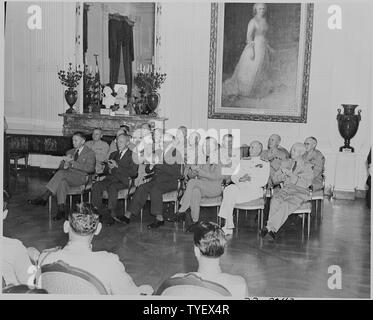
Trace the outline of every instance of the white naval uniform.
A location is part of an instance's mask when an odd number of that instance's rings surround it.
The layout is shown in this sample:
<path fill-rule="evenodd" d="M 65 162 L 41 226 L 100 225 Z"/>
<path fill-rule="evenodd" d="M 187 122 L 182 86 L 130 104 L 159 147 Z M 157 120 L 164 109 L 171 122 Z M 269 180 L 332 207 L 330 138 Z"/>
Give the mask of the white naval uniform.
<path fill-rule="evenodd" d="M 233 217 L 233 210 L 236 203 L 244 203 L 263 197 L 263 192 L 262 187 L 267 184 L 270 170 L 270 163 L 262 160 L 258 157 L 253 157 L 250 159 L 242 159 L 231 178 L 234 184 L 232 184 L 225 188 L 223 195 L 223 199 L 218 216 L 224 218 L 226 221 L 225 228 L 231 229 L 234 228 Z M 238 180 L 246 174 L 250 175 L 251 180 L 249 181 L 241 182 Z"/>

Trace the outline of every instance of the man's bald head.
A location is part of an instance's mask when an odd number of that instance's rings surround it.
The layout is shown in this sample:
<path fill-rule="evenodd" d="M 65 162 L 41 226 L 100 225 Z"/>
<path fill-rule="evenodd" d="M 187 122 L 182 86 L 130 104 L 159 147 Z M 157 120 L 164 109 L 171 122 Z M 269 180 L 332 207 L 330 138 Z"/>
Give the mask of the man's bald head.
<path fill-rule="evenodd" d="M 313 137 L 308 137 L 307 139 L 306 137 L 304 144 L 307 152 L 313 151 L 316 148 L 317 144 L 317 139 Z"/>
<path fill-rule="evenodd" d="M 263 147 L 262 143 L 256 140 L 250 143 L 249 149 L 250 153 L 250 157 L 256 157 L 260 155 L 262 151 Z"/>
<path fill-rule="evenodd" d="M 299 158 L 303 156 L 306 151 L 306 148 L 304 144 L 299 142 L 295 143 L 294 143 L 291 149 L 291 157 L 293 160 L 297 160 Z"/>
<path fill-rule="evenodd" d="M 269 137 L 268 142 L 268 149 L 271 149 L 279 146 L 281 142 L 281 138 L 280 136 L 276 134 L 273 134 Z"/>

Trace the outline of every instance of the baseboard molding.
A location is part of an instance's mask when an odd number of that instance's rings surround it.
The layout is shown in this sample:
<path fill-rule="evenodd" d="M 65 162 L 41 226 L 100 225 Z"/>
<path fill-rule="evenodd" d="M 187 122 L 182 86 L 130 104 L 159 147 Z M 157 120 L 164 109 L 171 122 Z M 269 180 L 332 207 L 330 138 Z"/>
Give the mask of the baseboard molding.
<path fill-rule="evenodd" d="M 354 200 L 357 198 L 359 199 L 363 199 L 366 198 L 367 190 L 356 189 L 355 191 L 348 191 L 334 190 L 333 193 L 333 198 L 337 199 Z"/>

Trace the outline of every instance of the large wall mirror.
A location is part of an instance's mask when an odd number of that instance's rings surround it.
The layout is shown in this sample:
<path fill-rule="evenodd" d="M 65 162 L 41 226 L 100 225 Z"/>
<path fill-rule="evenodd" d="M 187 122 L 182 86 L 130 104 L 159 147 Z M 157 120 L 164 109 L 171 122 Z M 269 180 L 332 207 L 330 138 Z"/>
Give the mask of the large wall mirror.
<path fill-rule="evenodd" d="M 127 98 L 131 97 L 133 93 L 136 89 L 133 81 L 135 73 L 142 68 L 148 68 L 156 65 L 155 53 L 156 41 L 156 15 L 157 7 L 156 3 L 143 3 L 139 2 L 135 3 L 121 2 L 85 2 L 83 6 L 83 29 L 82 42 L 83 60 L 85 67 L 85 73 L 97 77 L 97 71 L 99 71 L 100 83 L 104 85 L 110 85 L 114 89 L 115 84 L 123 84 L 127 86 Z M 93 98 L 87 92 L 86 80 L 85 83 L 84 93 L 83 112 L 89 112 L 88 107 L 91 107 L 88 100 Z"/>

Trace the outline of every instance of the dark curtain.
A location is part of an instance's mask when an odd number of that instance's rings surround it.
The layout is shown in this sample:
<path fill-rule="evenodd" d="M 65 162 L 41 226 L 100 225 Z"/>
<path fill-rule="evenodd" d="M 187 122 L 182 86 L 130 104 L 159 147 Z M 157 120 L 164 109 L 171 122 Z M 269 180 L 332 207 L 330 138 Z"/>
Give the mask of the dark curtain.
<path fill-rule="evenodd" d="M 122 50 L 124 70 L 125 79 L 128 91 L 126 95 L 131 96 L 132 88 L 132 63 L 134 60 L 133 28 L 133 25 L 130 25 L 125 19 L 111 18 L 109 20 L 109 48 L 110 70 L 110 83 L 114 84 L 118 82 L 120 59 L 121 52 Z"/>

